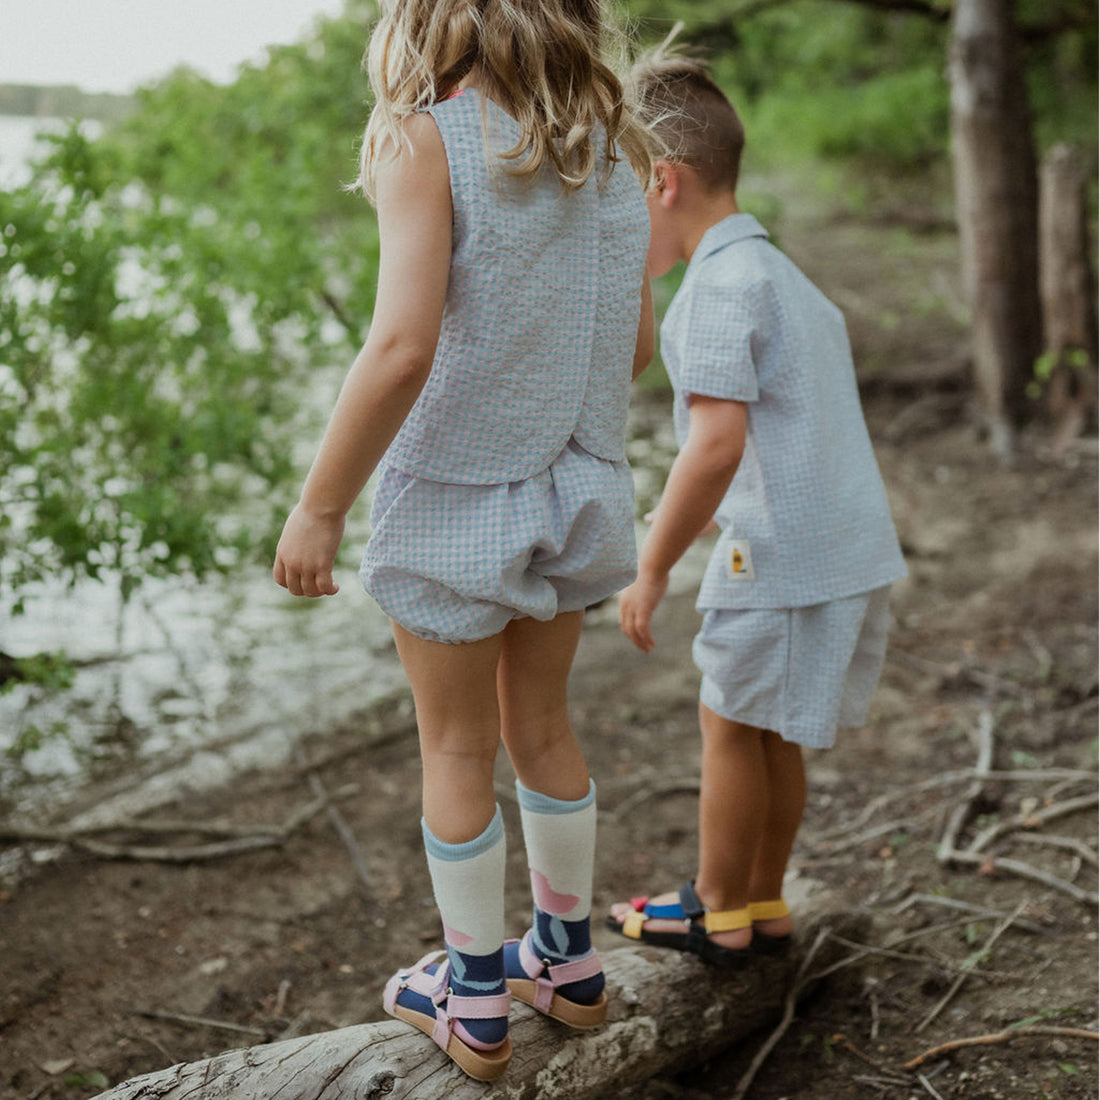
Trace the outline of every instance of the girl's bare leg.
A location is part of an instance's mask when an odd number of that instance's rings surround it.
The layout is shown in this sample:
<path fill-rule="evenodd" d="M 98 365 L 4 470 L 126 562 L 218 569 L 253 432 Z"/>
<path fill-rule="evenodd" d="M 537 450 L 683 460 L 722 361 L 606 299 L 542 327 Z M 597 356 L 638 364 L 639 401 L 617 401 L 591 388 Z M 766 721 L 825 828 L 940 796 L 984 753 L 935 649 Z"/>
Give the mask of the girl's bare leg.
<path fill-rule="evenodd" d="M 562 614 L 547 623 L 528 618 L 513 620 L 503 631 L 497 680 L 502 736 L 517 776 L 525 787 L 565 802 L 584 798 L 589 793 L 589 772 L 567 716 L 567 682 L 585 616 L 581 611 Z"/>
<path fill-rule="evenodd" d="M 413 691 L 423 766 L 423 813 L 431 832 L 443 842 L 454 844 L 466 842 L 482 834 L 494 816 L 496 802 L 493 786 L 493 767 L 500 739 L 500 718 L 496 689 L 496 678 L 502 643 L 502 635 L 471 643 L 446 644 L 418 638 L 395 623 L 393 627 L 398 653 Z"/>

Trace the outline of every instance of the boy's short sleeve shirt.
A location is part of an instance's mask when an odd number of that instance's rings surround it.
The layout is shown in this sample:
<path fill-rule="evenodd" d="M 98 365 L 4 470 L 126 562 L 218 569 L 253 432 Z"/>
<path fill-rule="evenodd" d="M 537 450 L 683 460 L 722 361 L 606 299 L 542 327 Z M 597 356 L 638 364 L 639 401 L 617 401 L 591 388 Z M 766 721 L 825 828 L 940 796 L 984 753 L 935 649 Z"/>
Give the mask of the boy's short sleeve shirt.
<path fill-rule="evenodd" d="M 678 442 L 683 446 L 689 430 L 689 399 L 692 394 L 745 402 L 748 406 L 748 435 L 740 467 L 715 516 L 721 530 L 699 592 L 699 609 L 808 606 L 890 584 L 906 574 L 885 494 L 863 418 L 843 316 L 785 255 L 768 243 L 766 232 L 751 215 L 736 214 L 710 228 L 701 241 L 661 326 L 661 351 L 674 389 L 674 418 Z"/>

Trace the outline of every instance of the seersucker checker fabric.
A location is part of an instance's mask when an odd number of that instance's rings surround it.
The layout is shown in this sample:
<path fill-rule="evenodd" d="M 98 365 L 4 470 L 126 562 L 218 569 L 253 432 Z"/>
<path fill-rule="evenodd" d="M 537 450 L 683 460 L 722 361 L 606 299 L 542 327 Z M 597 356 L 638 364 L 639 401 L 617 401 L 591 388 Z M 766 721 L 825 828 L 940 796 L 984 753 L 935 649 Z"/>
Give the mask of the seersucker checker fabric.
<path fill-rule="evenodd" d="M 486 484 L 516 481 L 545 470 L 573 437 L 591 454 L 612 461 L 624 460 L 626 419 L 649 231 L 643 190 L 628 162 L 620 162 L 605 183 L 599 168 L 578 191 L 565 192 L 550 164 L 531 182 L 508 177 L 497 153 L 512 148 L 522 135 L 518 123 L 492 101 L 469 89 L 429 109 L 441 132 L 448 160 L 454 216 L 451 274 L 440 338 L 428 381 L 388 452 L 386 462 L 409 474 L 451 483 Z M 595 136 L 602 160 L 605 140 Z"/>
<path fill-rule="evenodd" d="M 390 467 L 384 473 L 372 503 L 372 533 L 359 575 L 370 594 L 390 617 L 419 637 L 447 643 L 476 641 L 499 633 L 513 618 L 527 616 L 546 622 L 559 613 L 582 610 L 631 583 L 636 571 L 632 474 L 627 464 L 596 459 L 572 441 L 549 468 L 523 481 L 485 486 L 451 485 L 410 476 Z"/>
<path fill-rule="evenodd" d="M 487 150 L 509 149 L 520 135 L 517 123 L 490 101 L 469 90 L 432 108 L 448 156 L 454 216 L 452 265 L 443 326 L 431 374 L 419 399 L 385 456 L 371 510 L 372 532 L 359 573 L 365 588 L 391 618 L 419 637 L 449 643 L 473 641 L 499 633 L 512 618 L 527 616 L 544 621 L 598 602 L 630 583 L 636 572 L 632 479 L 623 447 L 649 229 L 642 187 L 628 164 L 620 162 L 604 184 L 597 173 L 579 191 L 567 194 L 549 168 L 531 184 L 508 179 Z"/>
<path fill-rule="evenodd" d="M 847 597 L 892 583 L 906 572 L 881 479 L 862 414 L 843 314 L 768 240 L 766 232 L 750 214 L 735 214 L 712 226 L 702 238 L 661 327 L 661 347 L 674 389 L 674 419 L 681 446 L 689 433 L 688 395 L 697 394 L 748 403 L 748 434 L 741 464 L 715 516 L 722 531 L 705 573 L 697 603 L 698 609 L 800 607 Z"/>

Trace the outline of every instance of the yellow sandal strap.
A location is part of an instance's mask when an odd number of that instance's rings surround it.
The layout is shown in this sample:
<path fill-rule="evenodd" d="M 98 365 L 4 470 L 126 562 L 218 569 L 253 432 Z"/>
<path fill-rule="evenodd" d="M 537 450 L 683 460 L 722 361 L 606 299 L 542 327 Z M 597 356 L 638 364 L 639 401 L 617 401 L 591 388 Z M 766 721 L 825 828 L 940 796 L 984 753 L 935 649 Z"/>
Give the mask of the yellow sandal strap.
<path fill-rule="evenodd" d="M 758 902 L 750 902 L 748 908 L 752 921 L 758 921 L 776 919 L 789 915 L 790 910 L 783 898 L 770 901 Z"/>
<path fill-rule="evenodd" d="M 626 917 L 622 923 L 622 934 L 627 937 L 640 940 L 643 926 L 647 919 L 646 915 L 642 912 L 636 911 L 631 911 Z"/>
<path fill-rule="evenodd" d="M 749 927 L 753 923 L 748 907 L 736 910 L 705 912 L 703 919 L 704 929 L 708 934 L 713 933 L 733 931 Z"/>

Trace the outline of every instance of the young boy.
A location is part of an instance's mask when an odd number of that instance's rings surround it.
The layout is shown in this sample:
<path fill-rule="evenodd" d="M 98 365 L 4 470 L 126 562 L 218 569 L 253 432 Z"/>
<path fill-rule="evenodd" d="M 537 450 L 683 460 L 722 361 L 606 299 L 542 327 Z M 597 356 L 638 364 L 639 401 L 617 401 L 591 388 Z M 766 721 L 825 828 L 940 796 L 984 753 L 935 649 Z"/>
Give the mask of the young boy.
<path fill-rule="evenodd" d="M 697 607 L 705 615 L 692 652 L 702 676 L 699 712 L 703 745 L 698 876 L 678 893 L 613 906 L 607 924 L 630 938 L 694 953 L 717 966 L 736 966 L 751 954 L 780 951 L 790 942 L 791 918 L 781 895 L 785 869 L 804 810 L 805 784 L 801 746 L 829 747 L 839 726 L 863 725 L 885 656 L 888 586 L 906 572 L 862 414 L 843 316 L 768 239 L 756 219 L 739 211 L 735 192 L 745 133 L 734 108 L 699 63 L 681 57 L 642 62 L 633 74 L 642 104 L 670 154 L 655 165 L 656 184 L 647 196 L 652 227 L 649 274 L 660 277 L 681 259 L 688 269 L 660 329 L 663 353 L 674 391 L 674 418 L 680 448 L 640 554 L 638 579 L 620 595 L 620 622 L 626 636 L 646 653 L 654 647 L 651 618 L 667 589 L 670 568 L 714 519 L 721 531 L 702 581 Z"/>

